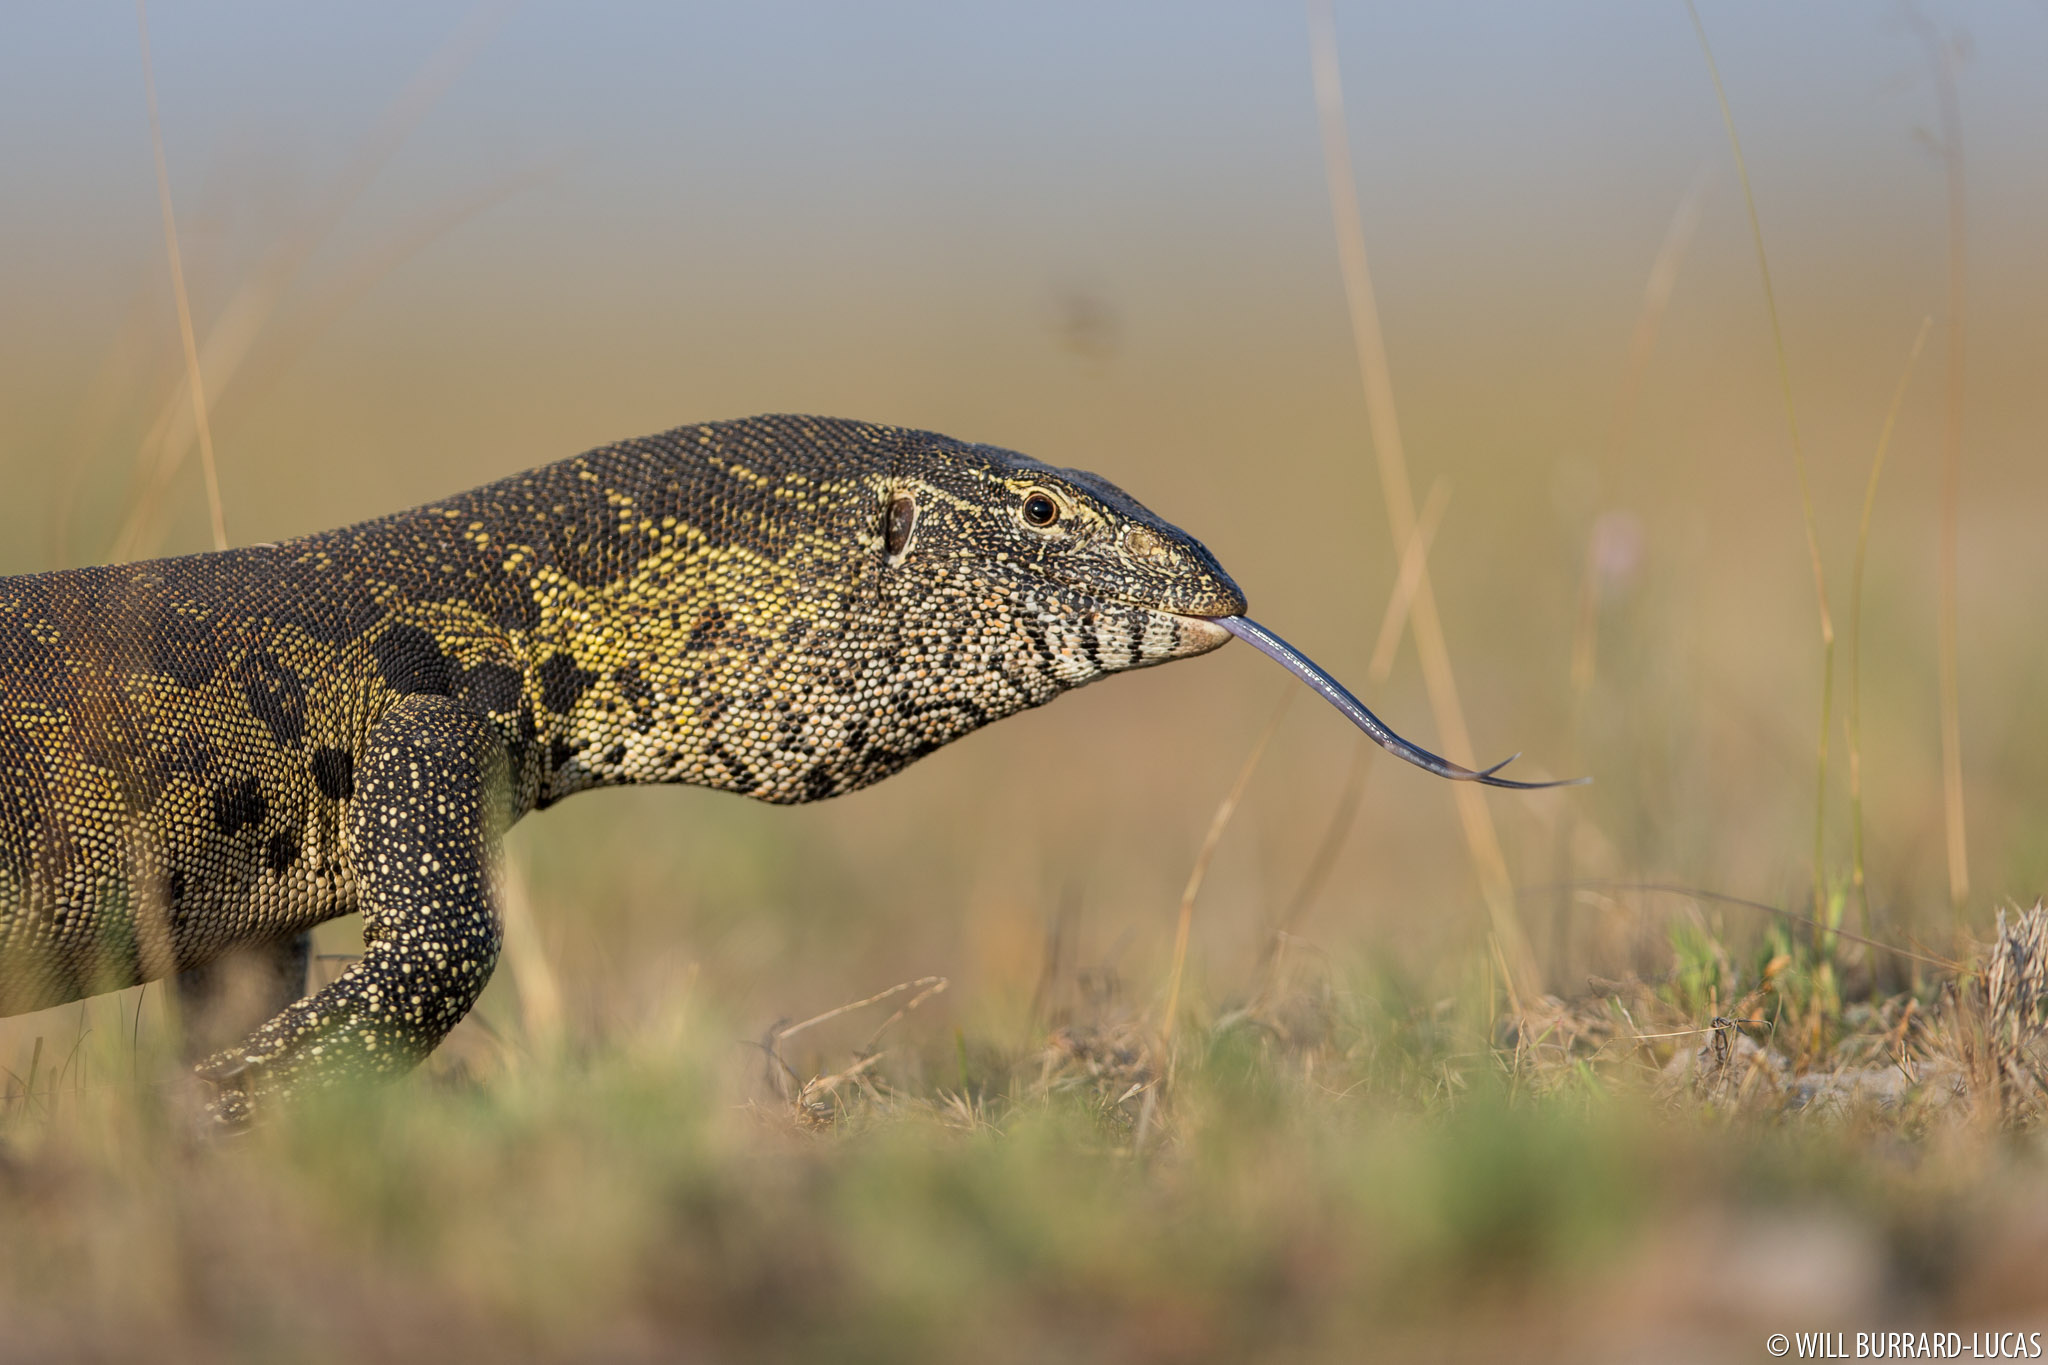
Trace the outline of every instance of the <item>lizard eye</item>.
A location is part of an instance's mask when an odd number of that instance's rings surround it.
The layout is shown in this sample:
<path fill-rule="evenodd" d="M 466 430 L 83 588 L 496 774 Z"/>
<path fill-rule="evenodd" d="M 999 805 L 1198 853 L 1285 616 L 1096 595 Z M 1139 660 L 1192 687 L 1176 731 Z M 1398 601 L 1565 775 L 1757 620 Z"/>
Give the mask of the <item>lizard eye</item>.
<path fill-rule="evenodd" d="M 1059 505 L 1050 497 L 1043 493 L 1033 493 L 1026 498 L 1023 507 L 1023 517 L 1030 525 L 1042 528 L 1051 526 L 1059 519 Z"/>
<path fill-rule="evenodd" d="M 909 496 L 899 495 L 888 504 L 885 517 L 885 552 L 892 557 L 902 554 L 906 547 L 916 520 L 916 504 Z"/>

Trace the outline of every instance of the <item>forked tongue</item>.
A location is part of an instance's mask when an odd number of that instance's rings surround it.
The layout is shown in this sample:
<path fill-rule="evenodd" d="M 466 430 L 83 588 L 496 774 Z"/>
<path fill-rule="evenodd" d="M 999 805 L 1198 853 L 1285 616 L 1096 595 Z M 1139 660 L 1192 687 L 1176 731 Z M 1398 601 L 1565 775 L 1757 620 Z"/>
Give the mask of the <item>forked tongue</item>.
<path fill-rule="evenodd" d="M 1503 788 L 1528 790 L 1590 783 L 1590 777 L 1527 783 L 1494 775 L 1520 754 L 1487 768 L 1476 771 L 1451 762 L 1400 737 L 1377 718 L 1355 696 L 1287 642 L 1246 616 L 1209 618 L 1236 637 L 1272 658 L 1320 694 L 1384 749 L 1421 768 L 1445 778 Z"/>

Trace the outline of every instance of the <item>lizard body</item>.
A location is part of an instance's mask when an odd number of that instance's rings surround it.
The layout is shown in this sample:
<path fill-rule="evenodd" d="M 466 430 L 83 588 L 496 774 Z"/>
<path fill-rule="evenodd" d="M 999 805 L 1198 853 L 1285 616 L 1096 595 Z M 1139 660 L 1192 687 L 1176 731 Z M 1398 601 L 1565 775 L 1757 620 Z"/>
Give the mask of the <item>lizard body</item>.
<path fill-rule="evenodd" d="M 1216 649 L 1244 598 L 1203 546 L 1095 476 L 923 432 L 815 418 L 770 417 L 692 427 L 602 448 L 410 511 L 272 546 L 0 580 L 0 1014 L 21 1012 L 178 973 L 197 980 L 226 953 L 255 947 L 303 964 L 303 933 L 322 920 L 361 910 L 367 952 L 339 979 L 203 1063 L 226 1118 L 304 1084 L 408 1069 L 436 1045 L 482 991 L 500 947 L 489 882 L 499 836 L 525 813 L 592 786 L 684 781 L 787 804 L 866 787 L 963 734 L 1107 674 Z"/>

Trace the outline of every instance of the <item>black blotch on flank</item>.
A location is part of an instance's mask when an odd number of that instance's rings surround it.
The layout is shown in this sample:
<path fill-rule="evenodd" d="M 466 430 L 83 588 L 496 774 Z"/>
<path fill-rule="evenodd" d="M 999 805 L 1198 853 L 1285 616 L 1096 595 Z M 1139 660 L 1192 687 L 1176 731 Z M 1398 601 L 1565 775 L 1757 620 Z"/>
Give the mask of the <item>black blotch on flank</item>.
<path fill-rule="evenodd" d="M 169 900 L 174 911 L 181 908 L 180 904 L 186 895 L 188 887 L 188 876 L 183 870 L 173 869 L 169 875 L 168 888 Z"/>
<path fill-rule="evenodd" d="M 160 752 L 157 757 L 157 768 L 160 776 L 166 779 L 176 776 L 203 777 L 213 769 L 216 758 L 204 739 L 193 735 L 180 736 L 166 751 Z"/>
<path fill-rule="evenodd" d="M 324 746 L 313 753 L 309 766 L 317 788 L 321 794 L 331 800 L 349 800 L 354 794 L 353 756 L 346 750 Z"/>
<path fill-rule="evenodd" d="M 501 663 L 482 663 L 466 671 L 462 676 L 460 688 L 462 698 L 477 710 L 496 715 L 508 715 L 519 710 L 522 692 L 522 678 L 516 669 Z"/>
<path fill-rule="evenodd" d="M 540 611 L 524 582 L 513 582 L 508 579 L 509 588 L 495 601 L 494 618 L 500 625 L 517 630 L 531 630 L 540 623 Z"/>
<path fill-rule="evenodd" d="M 616 768 L 622 764 L 626 754 L 626 747 L 622 744 L 616 744 L 606 752 L 603 760 L 605 767 Z"/>
<path fill-rule="evenodd" d="M 272 835 L 266 846 L 266 862 L 272 872 L 281 875 L 296 861 L 300 850 L 296 838 L 287 831 Z"/>
<path fill-rule="evenodd" d="M 295 748 L 305 738 L 307 686 L 300 678 L 272 654 L 265 652 L 246 658 L 236 674 L 251 711 L 269 730 L 275 743 L 283 748 Z"/>
<path fill-rule="evenodd" d="M 538 672 L 543 702 L 549 711 L 559 714 L 567 714 L 583 694 L 596 680 L 596 675 L 579 667 L 572 656 L 564 652 L 556 652 L 540 665 Z"/>
<path fill-rule="evenodd" d="M 613 670 L 612 679 L 621 694 L 638 709 L 646 709 L 653 702 L 655 695 L 654 689 L 644 681 L 638 663 L 629 663 Z"/>
<path fill-rule="evenodd" d="M 304 560 L 288 565 L 274 565 L 274 569 L 292 583 L 293 600 L 279 616 L 301 627 L 315 642 L 333 645 L 361 639 L 383 616 L 385 610 L 373 593 L 357 590 L 337 592 L 326 590 L 330 580 L 324 567 L 316 568 Z"/>
<path fill-rule="evenodd" d="M 260 825 L 268 808 L 257 779 L 251 776 L 232 786 L 214 789 L 210 799 L 212 814 L 216 827 L 223 835 L 232 836 L 246 828 Z"/>
<path fill-rule="evenodd" d="M 217 644 L 197 632 L 172 632 L 165 628 L 177 618 L 168 617 L 156 623 L 157 629 L 149 631 L 146 646 L 152 671 L 169 678 L 187 689 L 196 689 L 211 681 L 221 662 L 221 652 Z"/>
<path fill-rule="evenodd" d="M 827 798 L 834 794 L 837 784 L 836 779 L 830 768 L 821 766 L 811 770 L 806 776 L 804 786 L 806 800 L 817 800 Z"/>
<path fill-rule="evenodd" d="M 372 644 L 371 649 L 386 684 L 400 695 L 430 694 L 450 695 L 453 668 L 434 636 L 421 627 L 401 624 L 386 630 Z"/>

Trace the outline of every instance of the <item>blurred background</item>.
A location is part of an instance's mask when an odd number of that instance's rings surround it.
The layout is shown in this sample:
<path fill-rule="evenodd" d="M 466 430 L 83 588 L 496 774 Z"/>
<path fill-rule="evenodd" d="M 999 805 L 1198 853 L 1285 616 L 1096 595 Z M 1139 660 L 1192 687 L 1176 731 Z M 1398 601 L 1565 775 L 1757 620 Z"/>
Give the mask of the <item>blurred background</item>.
<path fill-rule="evenodd" d="M 1359 688 L 1396 572 L 1338 268 L 1301 10 L 1285 5 L 279 7 L 163 4 L 150 11 L 161 118 L 232 541 L 265 542 L 394 510 L 608 441 L 688 422 L 791 409 L 931 428 L 1101 472 L 1207 543 L 1248 592 L 1253 614 Z M 1681 6 L 1495 4 L 1337 8 L 1354 170 L 1416 492 L 1448 490 L 1430 565 L 1478 758 L 1524 750 L 1526 775 L 1593 773 L 1590 789 L 1488 797 L 1549 989 L 1657 962 L 1671 904 L 1555 882 L 1658 880 L 1798 906 L 1810 895 L 1821 647 L 1792 453 L 1743 198 L 1702 55 Z M 1180 890 L 1216 805 L 1291 682 L 1247 648 L 1095 687 L 977 735 L 868 793 L 791 811 L 690 789 L 586 794 L 514 833 L 538 937 L 573 1017 L 690 984 L 735 1023 L 761 1029 L 917 975 L 952 978 L 935 1018 L 1020 1027 L 1056 929 L 1066 959 L 1147 1000 L 1163 978 Z M 1881 425 L 1923 317 L 1946 318 L 1948 216 L 1935 70 L 1953 53 L 1968 200 L 1958 660 L 1972 927 L 2048 882 L 2048 636 L 2040 628 L 2048 562 L 2048 159 L 2047 7 L 1730 3 L 1704 13 L 1755 182 L 1837 629 L 1846 644 L 1854 534 Z M 135 14 L 121 6 L 34 7 L 9 17 L 0 65 L 0 574 L 209 546 L 152 163 Z M 1874 510 L 1861 632 L 1868 885 L 1882 936 L 1948 934 L 1936 647 L 1938 500 L 1948 334 L 1938 322 L 1907 392 Z M 1373 762 L 1339 858 L 1294 925 L 1310 946 L 1429 978 L 1479 961 L 1488 919 L 1447 786 L 1390 760 Z M 1356 739 L 1333 712 L 1297 698 L 1214 858 L 1195 918 L 1192 989 L 1209 1001 L 1240 991 L 1343 797 Z M 1365 700 L 1420 743 L 1439 741 L 1411 644 Z M 1826 867 L 1848 875 L 1843 655 L 1836 670 Z"/>

